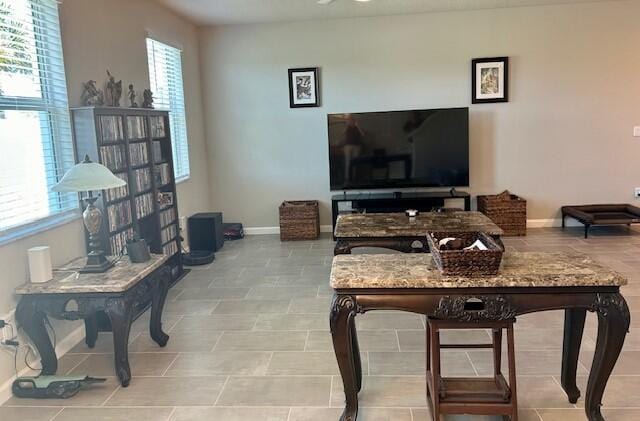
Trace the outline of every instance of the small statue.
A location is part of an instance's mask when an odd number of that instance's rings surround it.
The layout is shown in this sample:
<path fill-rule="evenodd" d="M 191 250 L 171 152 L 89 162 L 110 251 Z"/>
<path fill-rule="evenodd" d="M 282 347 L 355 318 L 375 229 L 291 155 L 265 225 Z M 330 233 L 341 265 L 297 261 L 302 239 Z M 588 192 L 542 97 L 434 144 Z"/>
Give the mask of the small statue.
<path fill-rule="evenodd" d="M 81 97 L 81 102 L 83 106 L 99 106 L 104 105 L 104 96 L 101 90 L 97 89 L 95 80 L 90 80 L 83 83 L 83 91 Z"/>
<path fill-rule="evenodd" d="M 148 89 L 143 90 L 143 99 L 142 108 L 146 108 L 153 109 L 153 100 L 154 102 L 152 90 Z"/>
<path fill-rule="evenodd" d="M 130 102 L 130 107 L 132 108 L 136 108 L 139 106 L 138 105 L 135 101 L 136 95 L 134 89 L 133 84 L 129 84 L 128 90 L 128 95 Z"/>
<path fill-rule="evenodd" d="M 119 102 L 122 94 L 122 80 L 116 82 L 114 77 L 107 69 L 108 80 L 106 84 L 105 95 L 105 101 L 107 106 L 119 107 L 120 106 Z"/>

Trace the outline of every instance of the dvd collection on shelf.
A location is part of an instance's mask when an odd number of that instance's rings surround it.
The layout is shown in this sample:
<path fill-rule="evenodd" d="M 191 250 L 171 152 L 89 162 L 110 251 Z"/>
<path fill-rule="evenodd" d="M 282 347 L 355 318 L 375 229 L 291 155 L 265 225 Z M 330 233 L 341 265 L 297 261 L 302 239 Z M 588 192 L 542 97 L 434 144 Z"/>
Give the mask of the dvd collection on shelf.
<path fill-rule="evenodd" d="M 150 168 L 146 167 L 147 168 L 141 168 L 133 171 L 133 184 L 135 188 L 135 193 L 140 193 L 149 190 L 151 187 L 151 173 Z"/>
<path fill-rule="evenodd" d="M 126 172 L 121 172 L 123 173 L 118 173 L 114 174 L 119 178 L 127 182 L 127 185 L 110 189 L 104 191 L 104 196 L 107 202 L 112 202 L 125 197 L 129 195 L 128 182 L 128 176 Z"/>
<path fill-rule="evenodd" d="M 115 204 L 109 205 L 107 208 L 108 221 L 109 231 L 112 232 L 117 230 L 131 223 L 132 221 L 131 206 L 129 201 L 124 201 Z"/>
<path fill-rule="evenodd" d="M 163 186 L 171 182 L 171 179 L 169 165 L 168 163 L 163 163 L 155 166 L 154 173 L 155 171 L 155 181 L 157 186 Z"/>
<path fill-rule="evenodd" d="M 123 250 L 125 246 L 127 241 L 133 238 L 134 233 L 133 228 L 130 228 L 125 230 L 110 237 L 110 245 L 111 251 L 110 255 L 119 255 L 123 254 Z"/>
<path fill-rule="evenodd" d="M 100 157 L 101 163 L 107 167 L 113 172 L 123 169 L 126 165 L 126 158 L 123 147 L 122 145 L 112 145 L 108 146 L 100 146 Z"/>
<path fill-rule="evenodd" d="M 144 121 L 146 119 L 142 116 L 127 116 L 127 124 L 128 138 L 131 140 L 142 139 L 146 138 L 146 133 Z"/>
<path fill-rule="evenodd" d="M 130 162 L 132 166 L 137 166 L 144 165 L 148 163 L 148 153 L 147 144 L 144 142 L 140 142 L 138 143 L 134 143 L 129 145 L 130 158 Z"/>
<path fill-rule="evenodd" d="M 167 227 L 161 230 L 161 242 L 164 244 L 174 239 L 177 235 L 177 228 L 175 224 L 172 224 Z"/>
<path fill-rule="evenodd" d="M 171 207 L 160 212 L 159 216 L 160 220 L 160 223 L 161 227 L 164 227 L 175 221 L 176 217 L 175 208 Z"/>
<path fill-rule="evenodd" d="M 173 241 L 163 246 L 163 254 L 167 255 L 168 257 L 172 256 L 178 252 L 178 247 L 176 241 Z"/>
<path fill-rule="evenodd" d="M 160 141 L 153 141 L 152 144 L 152 151 L 153 159 L 154 163 L 159 163 L 163 162 L 162 152 L 161 143 Z"/>
<path fill-rule="evenodd" d="M 147 193 L 142 195 L 135 197 L 135 201 L 136 215 L 138 219 L 144 218 L 154 212 L 153 193 Z"/>
<path fill-rule="evenodd" d="M 120 141 L 124 140 L 122 119 L 118 116 L 100 116 L 100 122 L 102 134 L 102 138 L 101 139 L 102 143 L 109 142 Z"/>
<path fill-rule="evenodd" d="M 165 137 L 164 117 L 160 116 L 151 116 L 150 119 L 150 126 L 151 136 L 154 138 L 161 138 Z"/>

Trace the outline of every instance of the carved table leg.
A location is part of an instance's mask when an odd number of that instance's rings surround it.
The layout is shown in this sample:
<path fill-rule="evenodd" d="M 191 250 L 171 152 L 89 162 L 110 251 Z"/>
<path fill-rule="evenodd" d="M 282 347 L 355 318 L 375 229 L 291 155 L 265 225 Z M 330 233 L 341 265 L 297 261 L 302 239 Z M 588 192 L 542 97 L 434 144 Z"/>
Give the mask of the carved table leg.
<path fill-rule="evenodd" d="M 112 327 L 115 357 L 115 370 L 122 386 L 128 387 L 131 377 L 131 373 L 128 358 L 128 346 L 130 327 L 131 327 L 132 315 L 130 304 L 123 298 L 113 298 L 108 301 L 106 305 L 105 311 L 111 322 Z"/>
<path fill-rule="evenodd" d="M 596 348 L 586 391 L 585 411 L 589 421 L 604 421 L 600 408 L 603 395 L 607 382 L 617 360 L 624 343 L 625 337 L 630 325 L 630 313 L 624 298 L 618 293 L 598 294 L 597 300 L 592 309 L 598 312 L 598 334 Z"/>
<path fill-rule="evenodd" d="M 350 318 L 350 330 L 351 344 L 353 356 L 356 382 L 356 388 L 358 392 L 361 390 L 362 384 L 362 368 L 360 352 L 359 345 L 355 323 L 355 317 Z"/>
<path fill-rule="evenodd" d="M 348 241 L 343 240 L 338 239 L 334 248 L 334 255 L 351 254 L 351 247 Z"/>
<path fill-rule="evenodd" d="M 338 295 L 334 295 L 333 301 L 331 306 L 330 321 L 330 327 L 333 341 L 334 349 L 343 383 L 346 402 L 345 408 L 341 416 L 340 421 L 355 421 L 357 416 L 358 408 L 358 383 L 355 365 L 353 344 L 354 344 L 352 331 L 354 323 L 353 320 L 356 314 L 356 304 L 355 300 L 352 296 Z"/>
<path fill-rule="evenodd" d="M 24 331 L 36 348 L 41 359 L 42 370 L 41 375 L 54 375 L 57 370 L 57 359 L 54 348 L 52 344 L 45 326 L 46 314 L 38 309 L 38 299 L 30 296 L 23 296 L 19 302 L 15 313 L 17 324 L 22 327 Z"/>
<path fill-rule="evenodd" d="M 565 309 L 563 350 L 562 359 L 561 382 L 562 386 L 568 397 L 569 402 L 576 403 L 581 394 L 576 384 L 576 374 L 586 315 L 586 309 Z"/>
<path fill-rule="evenodd" d="M 85 327 L 85 341 L 86 345 L 90 348 L 94 348 L 98 335 L 98 329 L 96 315 L 92 315 L 84 319 Z"/>
<path fill-rule="evenodd" d="M 150 335 L 155 342 L 160 346 L 163 347 L 167 344 L 169 337 L 162 329 L 162 325 L 161 321 L 163 309 L 168 291 L 170 279 L 170 272 L 168 268 L 164 268 L 159 274 L 157 280 L 157 284 L 154 289 L 153 293 L 152 302 L 150 324 Z"/>

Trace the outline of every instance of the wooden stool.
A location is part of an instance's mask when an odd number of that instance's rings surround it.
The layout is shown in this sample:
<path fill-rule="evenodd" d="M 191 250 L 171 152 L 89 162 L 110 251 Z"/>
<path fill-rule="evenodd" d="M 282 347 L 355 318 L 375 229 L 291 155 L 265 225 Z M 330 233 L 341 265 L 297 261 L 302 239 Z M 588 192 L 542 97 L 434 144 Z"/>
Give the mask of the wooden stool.
<path fill-rule="evenodd" d="M 462 322 L 451 320 L 442 320 L 428 319 L 426 337 L 426 364 L 427 400 L 431 406 L 433 421 L 440 421 L 440 414 L 500 415 L 512 421 L 517 421 L 516 371 L 515 367 L 513 319 L 504 321 Z M 493 348 L 494 374 L 493 378 L 442 378 L 441 373 L 441 365 L 440 352 L 442 348 L 448 349 L 455 348 Z M 489 344 L 440 344 L 440 329 L 491 329 L 493 341 Z M 508 385 L 501 371 L 502 330 L 507 329 L 508 364 L 509 370 L 509 382 Z"/>

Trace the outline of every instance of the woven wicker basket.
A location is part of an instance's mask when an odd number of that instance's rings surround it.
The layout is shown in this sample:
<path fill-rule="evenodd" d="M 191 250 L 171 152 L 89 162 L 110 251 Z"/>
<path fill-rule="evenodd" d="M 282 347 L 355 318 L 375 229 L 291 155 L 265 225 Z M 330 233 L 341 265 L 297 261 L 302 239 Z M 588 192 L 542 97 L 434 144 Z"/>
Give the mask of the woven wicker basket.
<path fill-rule="evenodd" d="M 501 263 L 503 252 L 502 248 L 487 234 L 478 232 L 458 233 L 437 232 L 439 233 L 427 233 L 427 240 L 434 262 L 443 275 L 452 276 L 488 276 L 497 274 Z M 470 245 L 479 239 L 488 247 L 488 250 L 440 250 L 437 244 L 442 238 L 453 237 L 463 239 L 466 247 Z"/>
<path fill-rule="evenodd" d="M 317 239 L 320 233 L 319 212 L 319 205 L 318 201 L 284 201 L 279 208 L 280 236 L 281 241 L 302 240 L 310 240 Z"/>
<path fill-rule="evenodd" d="M 497 225 L 504 230 L 504 236 L 522 236 L 526 235 L 526 224 L 527 216 L 526 211 L 527 205 L 525 200 L 518 196 L 507 192 L 497 195 L 477 196 L 478 210 L 487 216 Z"/>

